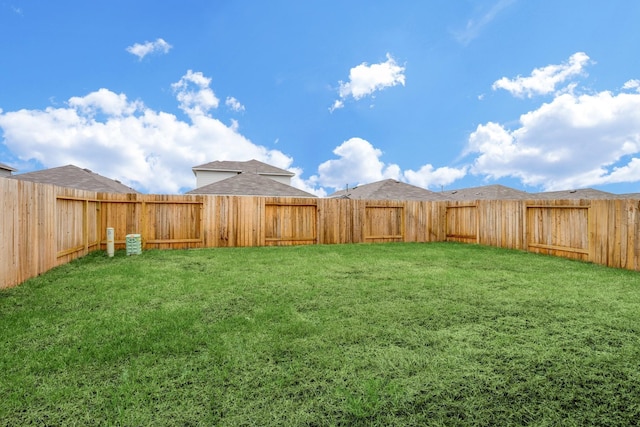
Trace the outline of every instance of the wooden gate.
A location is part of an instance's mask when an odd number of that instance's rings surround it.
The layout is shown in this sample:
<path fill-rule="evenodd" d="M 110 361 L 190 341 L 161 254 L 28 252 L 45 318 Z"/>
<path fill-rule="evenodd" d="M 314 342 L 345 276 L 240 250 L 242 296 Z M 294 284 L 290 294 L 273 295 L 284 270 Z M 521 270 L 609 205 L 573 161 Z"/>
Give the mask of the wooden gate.
<path fill-rule="evenodd" d="M 366 242 L 372 243 L 389 242 L 400 242 L 404 241 L 404 232 L 405 228 L 404 219 L 404 206 L 367 205 L 365 212 L 365 233 L 364 237 Z"/>
<path fill-rule="evenodd" d="M 589 205 L 527 205 L 527 241 L 528 251 L 583 260 L 589 260 Z"/>
<path fill-rule="evenodd" d="M 296 245 L 313 244 L 317 243 L 317 205 L 314 203 L 296 203 L 292 204 L 284 203 L 265 203 L 265 244 L 269 246 L 277 246 Z"/>

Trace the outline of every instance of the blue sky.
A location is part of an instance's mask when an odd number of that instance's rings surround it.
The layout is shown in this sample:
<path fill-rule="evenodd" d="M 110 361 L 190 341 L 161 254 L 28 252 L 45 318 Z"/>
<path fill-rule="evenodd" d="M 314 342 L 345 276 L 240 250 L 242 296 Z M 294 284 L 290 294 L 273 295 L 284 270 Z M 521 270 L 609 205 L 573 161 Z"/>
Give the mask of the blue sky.
<path fill-rule="evenodd" d="M 640 192 L 640 2 L 634 0 L 594 1 L 509 0 L 349 1 L 197 1 L 173 2 L 0 0 L 0 161 L 24 172 L 69 164 L 85 167 L 149 193 L 181 193 L 196 186 L 191 167 L 215 160 L 260 160 L 295 172 L 294 186 L 321 195 L 390 177 L 436 191 L 499 183 L 531 192 L 592 187 L 617 193 Z"/>

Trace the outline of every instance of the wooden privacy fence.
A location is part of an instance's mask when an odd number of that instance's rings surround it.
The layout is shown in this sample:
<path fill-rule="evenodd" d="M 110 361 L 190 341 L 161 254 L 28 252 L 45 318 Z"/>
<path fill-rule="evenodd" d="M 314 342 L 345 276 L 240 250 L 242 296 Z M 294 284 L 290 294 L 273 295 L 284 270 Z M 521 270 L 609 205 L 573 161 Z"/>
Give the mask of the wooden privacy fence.
<path fill-rule="evenodd" d="M 0 178 L 0 288 L 9 287 L 92 251 L 106 249 L 106 227 L 114 227 L 116 248 L 124 248 L 127 234 L 141 234 L 144 249 L 155 249 L 394 242 L 421 242 L 454 241 L 503 247 L 572 258 L 625 269 L 640 270 L 640 199 L 590 200 L 497 200 L 468 202 L 448 201 L 399 201 L 220 196 L 116 194 L 97 193 Z"/>
<path fill-rule="evenodd" d="M 640 199 L 610 199 L 606 200 L 553 200 L 503 201 L 499 200 L 479 201 L 472 203 L 448 202 L 446 209 L 446 240 L 457 241 L 509 248 L 582 260 L 617 268 L 640 270 Z"/>

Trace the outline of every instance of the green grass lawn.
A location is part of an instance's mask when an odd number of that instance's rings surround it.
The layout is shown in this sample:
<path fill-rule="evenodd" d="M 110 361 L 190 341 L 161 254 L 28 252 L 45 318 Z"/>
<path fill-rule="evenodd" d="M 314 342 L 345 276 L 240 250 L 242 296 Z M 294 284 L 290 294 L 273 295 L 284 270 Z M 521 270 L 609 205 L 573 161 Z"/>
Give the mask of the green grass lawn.
<path fill-rule="evenodd" d="M 0 292 L 0 423 L 4 425 L 121 425 L 328 426 L 333 425 L 428 426 L 487 425 L 627 426 L 640 424 L 640 274 L 580 262 L 473 245 L 438 243 L 246 248 L 178 251 L 149 251 L 131 258 L 119 251 L 112 260 L 99 252 L 55 269 L 16 288 Z"/>

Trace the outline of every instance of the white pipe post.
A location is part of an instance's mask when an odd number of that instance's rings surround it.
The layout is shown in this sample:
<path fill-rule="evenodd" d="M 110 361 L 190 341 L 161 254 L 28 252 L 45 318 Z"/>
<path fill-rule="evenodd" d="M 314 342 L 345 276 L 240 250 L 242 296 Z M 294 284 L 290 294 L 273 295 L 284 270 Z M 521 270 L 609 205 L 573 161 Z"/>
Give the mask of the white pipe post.
<path fill-rule="evenodd" d="M 108 257 L 113 257 L 114 255 L 114 228 L 110 227 L 106 228 L 107 234 L 107 251 Z"/>

